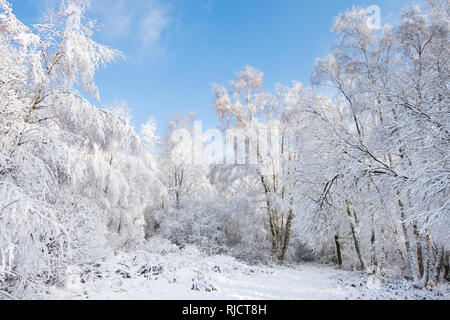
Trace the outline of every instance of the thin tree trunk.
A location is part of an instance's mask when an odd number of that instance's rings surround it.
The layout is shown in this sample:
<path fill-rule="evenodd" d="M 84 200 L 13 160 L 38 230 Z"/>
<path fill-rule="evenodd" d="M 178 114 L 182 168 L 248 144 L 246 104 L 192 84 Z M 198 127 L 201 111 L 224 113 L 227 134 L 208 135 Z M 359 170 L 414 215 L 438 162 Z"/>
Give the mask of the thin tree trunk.
<path fill-rule="evenodd" d="M 405 258 L 401 249 L 401 246 L 399 242 L 399 234 L 396 227 L 394 226 L 393 232 L 394 234 L 395 244 L 396 242 L 397 246 L 398 253 L 404 265 L 405 264 L 406 264 Z"/>
<path fill-rule="evenodd" d="M 437 284 L 439 280 L 440 274 L 441 269 L 444 261 L 444 251 L 445 251 L 444 247 L 441 247 L 438 252 L 438 253 L 432 276 L 431 285 L 433 285 L 433 286 Z"/>
<path fill-rule="evenodd" d="M 366 267 L 362 254 L 360 246 L 360 242 L 357 235 L 356 234 L 355 227 L 353 223 L 350 223 L 350 226 L 354 242 L 356 252 L 361 265 L 362 270 L 366 271 L 367 270 Z"/>
<path fill-rule="evenodd" d="M 379 257 L 378 263 L 378 267 L 380 272 L 383 270 L 385 262 L 386 261 L 388 260 L 388 257 L 385 242 L 386 244 L 386 237 L 384 228 L 382 226 L 381 231 L 381 241 L 379 241 L 381 244 L 381 250 L 382 252 Z"/>
<path fill-rule="evenodd" d="M 339 239 L 339 237 L 337 233 L 335 236 L 335 241 L 336 249 L 337 259 L 339 267 L 342 267 L 342 262 L 341 245 Z"/>
<path fill-rule="evenodd" d="M 361 267 L 363 271 L 367 271 L 366 265 L 362 254 L 359 237 L 358 237 L 356 229 L 357 225 L 358 227 L 358 222 L 356 218 L 356 214 L 357 213 L 353 212 L 354 217 L 353 219 L 351 210 L 349 202 L 347 203 L 347 212 L 350 219 L 350 227 L 354 242 L 356 252 L 361 265 Z M 355 218 L 354 223 L 352 220 Z"/>
<path fill-rule="evenodd" d="M 269 219 L 271 232 L 272 238 L 272 253 L 274 257 L 276 257 L 278 248 L 277 247 L 277 237 L 274 222 L 272 214 L 270 212 L 270 208 L 269 210 Z"/>
<path fill-rule="evenodd" d="M 293 216 L 293 209 L 290 209 L 288 218 L 287 218 L 285 230 L 284 241 L 281 254 L 280 257 L 280 262 L 283 262 L 285 258 L 285 255 L 287 251 L 289 244 L 291 235 L 291 231 Z"/>
<path fill-rule="evenodd" d="M 431 234 L 428 229 L 427 232 L 426 236 L 428 248 L 430 255 L 430 259 L 431 263 L 434 263 L 435 259 L 433 248 L 433 244 L 431 236 Z M 428 221 L 427 222 L 428 224 Z"/>
<path fill-rule="evenodd" d="M 372 272 L 375 274 L 377 272 L 378 264 L 376 254 L 376 244 L 375 227 L 374 218 L 375 220 L 375 216 L 373 213 L 372 218 L 372 222 L 371 241 L 371 258 Z"/>
<path fill-rule="evenodd" d="M 274 219 L 274 214 L 272 213 L 270 200 L 269 199 L 269 194 L 270 190 L 265 181 L 265 179 L 263 175 L 261 175 L 260 178 L 264 189 L 266 200 L 267 210 L 269 218 L 269 223 L 272 239 L 272 254 L 275 258 L 276 257 L 278 252 L 277 237 L 278 239 L 276 227 Z"/>
<path fill-rule="evenodd" d="M 411 274 L 412 277 L 414 282 L 417 283 L 418 281 L 418 277 L 415 266 L 411 248 L 411 244 L 410 239 L 407 228 L 406 222 L 406 218 L 404 210 L 404 206 L 401 200 L 399 199 L 398 201 L 400 209 L 401 219 L 401 224 L 404 236 L 405 242 L 405 247 L 408 261 Z"/>
<path fill-rule="evenodd" d="M 429 271 L 431 263 L 431 258 L 429 250 L 425 250 L 425 252 L 424 259 L 425 257 L 424 264 L 424 272 L 422 278 L 422 284 L 425 288 L 427 286 L 429 279 Z M 424 241 L 423 245 L 426 249 L 427 245 L 426 237 L 425 236 L 423 240 Z"/>
<path fill-rule="evenodd" d="M 450 281 L 450 276 L 449 272 L 450 266 L 450 255 L 448 254 L 446 254 L 444 260 L 444 279 L 447 279 L 445 280 Z"/>
<path fill-rule="evenodd" d="M 32 111 L 34 111 L 38 106 L 42 99 L 42 94 L 44 91 L 45 86 L 45 82 L 41 84 L 35 97 L 33 100 L 32 105 L 25 119 L 25 123 L 29 123 Z M 60 59 L 65 41 L 66 40 L 66 36 L 64 35 L 59 45 L 55 55 L 52 60 L 50 64 L 47 68 L 46 75 L 49 76 L 52 72 L 53 69 Z"/>
<path fill-rule="evenodd" d="M 423 277 L 424 270 L 423 263 L 423 255 L 422 246 L 420 238 L 420 236 L 417 225 L 415 222 L 413 228 L 414 229 L 414 233 L 416 241 L 417 253 L 417 258 L 419 270 L 419 276 L 422 277 Z"/>
<path fill-rule="evenodd" d="M 376 247 L 375 242 L 376 244 L 375 232 L 376 231 L 372 230 L 371 243 L 371 261 L 373 273 L 376 273 L 378 268 L 378 264 L 376 256 Z"/>

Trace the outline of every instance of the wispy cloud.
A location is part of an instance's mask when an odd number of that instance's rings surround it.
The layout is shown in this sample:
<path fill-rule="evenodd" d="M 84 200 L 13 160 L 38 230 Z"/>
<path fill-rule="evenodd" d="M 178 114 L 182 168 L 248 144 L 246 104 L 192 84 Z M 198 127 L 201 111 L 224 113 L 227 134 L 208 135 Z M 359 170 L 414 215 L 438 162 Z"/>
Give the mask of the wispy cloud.
<path fill-rule="evenodd" d="M 134 15 L 134 10 L 131 6 L 127 5 L 126 1 L 117 0 L 109 1 L 105 1 L 101 0 L 99 1 L 94 1 L 92 5 L 94 11 L 99 17 L 100 22 L 104 27 L 102 33 L 110 37 L 115 38 L 120 38 L 124 37 L 128 35 L 132 32 L 132 28 Z"/>
<path fill-rule="evenodd" d="M 161 49 L 161 41 L 163 32 L 170 27 L 171 21 L 170 12 L 171 14 L 171 6 L 159 0 L 139 0 L 135 1 L 123 0 L 96 0 L 92 2 L 92 9 L 104 26 L 103 35 L 111 39 L 131 41 L 142 50 L 155 49 Z"/>
<path fill-rule="evenodd" d="M 173 22 L 171 15 L 173 11 L 173 4 L 170 4 L 163 0 L 90 0 L 91 13 L 100 23 L 103 26 L 98 35 L 112 42 L 119 43 L 125 41 L 127 46 L 121 49 L 126 52 L 127 50 L 140 51 L 139 54 L 154 53 L 160 53 L 163 49 L 163 33 L 170 28 Z M 42 13 L 50 9 L 57 9 L 62 0 L 26 0 L 32 2 Z"/>
<path fill-rule="evenodd" d="M 139 37 L 141 38 L 142 43 L 145 47 L 154 45 L 160 41 L 161 35 L 165 28 L 169 27 L 170 19 L 168 13 L 168 9 L 163 7 L 158 3 L 150 2 L 147 8 L 147 13 L 143 16 L 139 22 L 140 33 Z"/>

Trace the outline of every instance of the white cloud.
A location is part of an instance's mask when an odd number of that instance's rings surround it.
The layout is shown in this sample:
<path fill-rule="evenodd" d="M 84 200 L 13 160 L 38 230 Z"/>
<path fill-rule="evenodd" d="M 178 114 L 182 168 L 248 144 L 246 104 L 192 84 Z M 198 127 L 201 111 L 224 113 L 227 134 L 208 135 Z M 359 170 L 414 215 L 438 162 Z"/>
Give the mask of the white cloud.
<path fill-rule="evenodd" d="M 107 42 L 125 52 L 126 55 L 141 55 L 158 57 L 164 54 L 163 33 L 174 25 L 174 21 L 172 17 L 174 7 L 165 0 L 90 0 L 91 13 L 98 21 L 102 27 L 97 34 Z M 61 0 L 27 0 L 38 8 L 42 15 L 49 9 L 58 9 Z M 90 1 L 88 0 L 62 0 L 65 1 Z M 126 47 L 118 42 L 126 41 Z"/>
<path fill-rule="evenodd" d="M 141 48 L 146 49 L 151 47 L 160 45 L 161 36 L 165 29 L 170 26 L 170 7 L 159 0 L 151 0 L 153 1 L 143 0 L 132 1 L 126 0 L 96 0 L 92 2 L 92 8 L 94 13 L 99 16 L 99 20 L 104 26 L 103 34 L 113 39 L 128 40 L 138 43 Z"/>
<path fill-rule="evenodd" d="M 148 6 L 146 14 L 141 18 L 140 23 L 140 36 L 143 46 L 146 47 L 154 45 L 158 43 L 164 30 L 169 24 L 169 19 L 168 15 L 167 10 L 155 2 L 151 2 Z"/>
<path fill-rule="evenodd" d="M 100 23 L 104 26 L 103 33 L 113 38 L 116 37 L 124 37 L 128 35 L 132 32 L 133 21 L 134 17 L 134 9 L 127 1 L 117 0 L 112 0 L 106 1 L 102 0 L 92 1 L 92 9 L 99 17 Z"/>

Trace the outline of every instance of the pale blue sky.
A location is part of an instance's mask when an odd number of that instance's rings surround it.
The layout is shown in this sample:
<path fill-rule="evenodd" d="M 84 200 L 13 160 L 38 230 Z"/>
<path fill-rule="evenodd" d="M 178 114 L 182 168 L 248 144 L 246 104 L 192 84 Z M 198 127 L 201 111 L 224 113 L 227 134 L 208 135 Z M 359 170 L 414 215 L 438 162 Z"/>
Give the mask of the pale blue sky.
<path fill-rule="evenodd" d="M 272 89 L 276 83 L 288 84 L 294 79 L 308 84 L 315 59 L 326 54 L 334 43 L 335 35 L 329 31 L 334 17 L 352 6 L 363 7 L 378 5 L 381 9 L 382 23 L 395 23 L 400 11 L 409 1 L 401 0 L 169 0 L 92 0 L 92 13 L 105 27 L 96 34 L 98 42 L 119 48 L 128 59 L 116 63 L 99 72 L 96 77 L 102 100 L 100 105 L 107 105 L 116 100 L 125 100 L 132 110 L 132 124 L 138 128 L 151 116 L 155 118 L 161 134 L 172 114 L 179 113 L 186 114 L 194 110 L 207 128 L 217 124 L 213 107 L 214 96 L 211 91 L 212 82 L 224 83 L 231 80 L 247 63 L 265 72 L 265 89 Z M 15 14 L 27 24 L 37 23 L 41 14 L 48 7 L 54 6 L 57 0 L 11 0 Z"/>

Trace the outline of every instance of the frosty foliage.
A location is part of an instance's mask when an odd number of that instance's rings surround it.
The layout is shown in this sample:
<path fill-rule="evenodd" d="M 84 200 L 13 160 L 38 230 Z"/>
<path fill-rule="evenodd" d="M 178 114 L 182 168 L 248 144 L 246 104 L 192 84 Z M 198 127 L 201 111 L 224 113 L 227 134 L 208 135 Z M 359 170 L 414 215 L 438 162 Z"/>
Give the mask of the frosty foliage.
<path fill-rule="evenodd" d="M 376 272 L 389 268 L 401 260 L 414 280 L 427 284 L 431 278 L 430 273 L 439 269 L 449 245 L 449 195 L 448 154 L 449 150 L 448 105 L 448 1 L 429 1 L 426 14 L 415 5 L 403 11 L 401 24 L 395 29 L 388 25 L 379 33 L 366 27 L 361 21 L 364 11 L 352 10 L 338 17 L 333 28 L 340 36 L 338 44 L 326 58 L 318 59 L 313 79 L 316 84 L 331 87 L 336 94 L 333 104 L 344 111 L 344 122 L 338 123 L 327 122 L 332 129 L 330 145 L 340 156 L 333 161 L 324 163 L 321 174 L 333 168 L 330 176 L 318 175 L 325 179 L 311 208 L 307 210 L 313 217 L 322 216 L 319 221 L 330 227 L 330 218 L 335 221 L 333 229 L 327 234 L 329 252 L 335 238 L 337 247 L 340 237 L 346 237 L 350 233 L 360 267 Z M 308 236 L 307 228 L 315 228 L 311 215 L 299 217 L 301 221 L 300 234 L 318 250 L 325 250 L 324 243 Z"/>
<path fill-rule="evenodd" d="M 94 261 L 114 250 L 133 247 L 143 239 L 145 223 L 143 213 L 151 201 L 152 157 L 142 146 L 140 138 L 129 124 L 129 118 L 117 107 L 104 110 L 94 107 L 73 88 L 77 82 L 86 92 L 98 98 L 98 93 L 94 80 L 95 70 L 120 55 L 117 51 L 96 43 L 91 39 L 94 24 L 86 16 L 87 1 L 63 1 L 59 12 L 50 14 L 43 24 L 29 28 L 16 19 L 8 3 L 2 0 L 0 18 L 1 31 L 0 96 L 2 100 L 0 115 L 0 290 L 3 295 L 21 298 L 40 291 L 44 283 L 63 284 L 66 264 Z"/>

